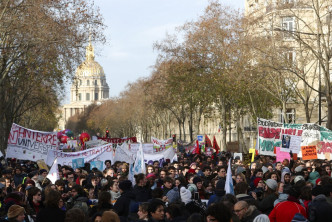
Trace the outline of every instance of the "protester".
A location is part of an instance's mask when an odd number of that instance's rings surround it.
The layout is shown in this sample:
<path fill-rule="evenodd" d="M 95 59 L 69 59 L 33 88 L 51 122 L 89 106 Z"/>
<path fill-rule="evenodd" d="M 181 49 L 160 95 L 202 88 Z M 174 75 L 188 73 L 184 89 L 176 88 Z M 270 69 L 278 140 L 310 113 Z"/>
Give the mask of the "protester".
<path fill-rule="evenodd" d="M 39 213 L 37 215 L 36 222 L 46 222 L 44 221 L 53 222 L 63 222 L 65 219 L 65 211 L 61 210 L 59 206 L 62 200 L 61 199 L 61 194 L 58 192 L 54 190 L 50 190 L 48 194 L 46 195 L 45 200 L 45 208 L 41 209 Z"/>

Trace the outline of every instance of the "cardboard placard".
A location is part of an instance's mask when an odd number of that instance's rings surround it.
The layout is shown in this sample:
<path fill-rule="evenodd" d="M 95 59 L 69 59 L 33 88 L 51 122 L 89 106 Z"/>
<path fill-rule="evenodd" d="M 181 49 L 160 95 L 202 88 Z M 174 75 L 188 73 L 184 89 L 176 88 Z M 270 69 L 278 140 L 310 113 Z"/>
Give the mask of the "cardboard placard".
<path fill-rule="evenodd" d="M 250 154 L 252 154 L 251 157 L 251 162 L 255 161 L 254 160 L 254 159 L 256 152 L 255 148 L 250 148 L 249 151 Z"/>
<path fill-rule="evenodd" d="M 44 169 L 48 171 L 49 173 L 49 169 L 44 160 L 38 160 L 36 161 L 39 168 L 40 169 Z"/>
<path fill-rule="evenodd" d="M 288 152 L 284 152 L 280 150 L 282 149 L 280 147 L 276 147 L 276 161 L 279 162 L 283 162 L 284 159 L 286 159 L 290 160 L 290 154 Z"/>
<path fill-rule="evenodd" d="M 317 159 L 317 151 L 316 146 L 301 146 L 302 155 L 302 159 L 305 160 Z"/>

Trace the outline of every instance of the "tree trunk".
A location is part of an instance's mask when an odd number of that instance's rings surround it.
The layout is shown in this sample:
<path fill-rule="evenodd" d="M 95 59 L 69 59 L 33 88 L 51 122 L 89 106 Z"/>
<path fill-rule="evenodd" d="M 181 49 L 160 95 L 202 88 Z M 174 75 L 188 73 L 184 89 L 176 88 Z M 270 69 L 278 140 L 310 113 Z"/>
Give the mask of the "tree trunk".
<path fill-rule="evenodd" d="M 227 142 L 226 144 L 227 129 L 227 125 L 226 120 L 227 122 L 226 104 L 223 100 L 221 96 L 220 95 L 221 111 L 222 127 L 222 136 L 223 134 L 222 141 L 222 148 L 220 149 L 225 150 L 226 150 Z"/>

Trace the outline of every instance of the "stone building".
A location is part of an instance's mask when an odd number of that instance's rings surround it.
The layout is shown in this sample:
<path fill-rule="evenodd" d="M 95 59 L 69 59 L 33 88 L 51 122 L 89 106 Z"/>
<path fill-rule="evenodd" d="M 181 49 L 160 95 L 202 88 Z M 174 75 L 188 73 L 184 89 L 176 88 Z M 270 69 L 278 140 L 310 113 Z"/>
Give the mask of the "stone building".
<path fill-rule="evenodd" d="M 65 105 L 60 108 L 61 114 L 58 126 L 59 129 L 64 129 L 67 122 L 69 118 L 78 113 L 83 112 L 85 108 L 93 103 L 100 104 L 104 100 L 109 99 L 109 87 L 106 81 L 106 77 L 104 71 L 102 67 L 99 63 L 95 61 L 94 49 L 90 41 L 90 43 L 86 48 L 86 57 L 84 62 L 79 65 L 76 71 L 74 79 L 72 85 L 70 89 L 70 103 Z"/>

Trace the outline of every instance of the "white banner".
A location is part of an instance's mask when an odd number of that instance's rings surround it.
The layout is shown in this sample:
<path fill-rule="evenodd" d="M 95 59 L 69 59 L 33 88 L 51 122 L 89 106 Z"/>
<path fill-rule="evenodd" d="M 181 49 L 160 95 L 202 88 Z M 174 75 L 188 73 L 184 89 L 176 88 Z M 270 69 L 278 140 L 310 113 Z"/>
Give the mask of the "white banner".
<path fill-rule="evenodd" d="M 48 154 L 46 163 L 48 164 L 46 165 L 52 165 L 52 164 L 57 157 L 57 163 L 61 165 L 65 165 L 72 166 L 72 160 L 75 159 L 80 158 L 84 158 L 85 163 L 93 161 L 100 161 L 111 160 L 112 164 L 114 163 L 114 156 L 113 145 L 111 144 L 106 144 L 106 145 L 89 149 L 83 151 L 75 152 L 50 151 Z M 105 165 L 102 167 L 105 168 Z"/>
<path fill-rule="evenodd" d="M 173 138 L 171 138 L 164 140 L 160 140 L 156 138 L 152 137 L 151 138 L 151 142 L 153 143 L 153 147 L 156 152 L 162 151 L 171 147 L 172 147 L 173 142 Z"/>
<path fill-rule="evenodd" d="M 151 143 L 144 143 L 146 144 L 142 144 L 143 148 L 144 155 L 145 154 L 153 154 L 155 151 L 153 147 L 153 144 Z M 130 152 L 136 155 L 138 150 L 139 150 L 140 144 L 141 143 L 131 143 L 133 144 L 128 144 Z"/>
<path fill-rule="evenodd" d="M 42 159 L 46 159 L 49 151 L 57 149 L 58 145 L 57 132 L 47 132 L 37 131 L 25 128 L 14 123 L 13 122 L 10 134 L 8 139 L 8 143 L 6 155 L 6 158 L 14 158 L 18 159 L 36 161 Z"/>
<path fill-rule="evenodd" d="M 159 161 L 160 165 L 161 166 L 168 159 L 171 161 L 169 162 L 177 161 L 177 156 L 173 148 L 171 148 L 164 151 L 152 154 L 144 154 L 144 159 L 145 163 L 149 165 L 153 165 L 153 161 Z"/>
<path fill-rule="evenodd" d="M 124 161 L 130 164 L 134 163 L 135 154 L 129 151 L 128 146 L 129 145 L 125 142 L 120 146 L 118 145 L 115 152 L 114 162 L 119 161 Z"/>
<path fill-rule="evenodd" d="M 138 151 L 136 155 L 136 159 L 133 167 L 133 171 L 134 175 L 136 175 L 140 173 L 146 174 L 146 170 L 144 160 L 144 158 L 143 147 L 141 143 Z"/>

